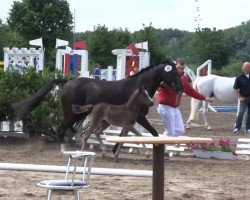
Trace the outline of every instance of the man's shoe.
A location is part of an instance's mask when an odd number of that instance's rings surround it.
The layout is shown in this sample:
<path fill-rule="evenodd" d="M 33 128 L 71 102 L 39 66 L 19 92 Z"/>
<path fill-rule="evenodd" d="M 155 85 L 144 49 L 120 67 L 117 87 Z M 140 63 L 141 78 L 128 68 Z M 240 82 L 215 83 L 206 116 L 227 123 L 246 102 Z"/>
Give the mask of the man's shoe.
<path fill-rule="evenodd" d="M 247 129 L 245 132 L 245 133 L 250 134 L 250 129 Z"/>
<path fill-rule="evenodd" d="M 238 134 L 239 133 L 239 129 L 237 128 L 236 127 L 233 131 L 233 133 Z"/>

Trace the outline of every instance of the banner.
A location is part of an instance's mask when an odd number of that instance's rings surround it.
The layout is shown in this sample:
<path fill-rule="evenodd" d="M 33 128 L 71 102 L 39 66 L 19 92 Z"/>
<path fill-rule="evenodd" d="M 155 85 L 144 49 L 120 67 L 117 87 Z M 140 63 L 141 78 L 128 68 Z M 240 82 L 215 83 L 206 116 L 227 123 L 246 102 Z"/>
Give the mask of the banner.
<path fill-rule="evenodd" d="M 86 41 L 80 41 L 73 43 L 73 48 L 86 49 L 87 44 Z"/>
<path fill-rule="evenodd" d="M 42 38 L 38 38 L 38 39 L 31 40 L 29 41 L 29 45 L 39 46 L 43 47 L 43 45 Z"/>
<path fill-rule="evenodd" d="M 134 43 L 131 44 L 126 48 L 129 49 L 132 51 L 132 54 L 137 55 L 139 54 L 139 52 Z"/>
<path fill-rule="evenodd" d="M 66 46 L 70 43 L 68 41 L 59 39 L 56 39 L 56 48 L 62 46 Z"/>
<path fill-rule="evenodd" d="M 148 41 L 145 42 L 137 43 L 135 45 L 136 48 L 143 49 L 147 51 L 148 51 Z"/>

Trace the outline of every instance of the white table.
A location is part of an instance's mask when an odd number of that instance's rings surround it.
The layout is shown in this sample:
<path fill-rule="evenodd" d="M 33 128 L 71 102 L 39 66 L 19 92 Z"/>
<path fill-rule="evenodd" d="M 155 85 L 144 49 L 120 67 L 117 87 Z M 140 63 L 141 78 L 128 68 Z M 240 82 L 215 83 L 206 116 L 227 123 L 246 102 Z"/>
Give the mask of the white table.
<path fill-rule="evenodd" d="M 107 142 L 122 143 L 147 144 L 153 144 L 153 168 L 152 189 L 152 199 L 155 200 L 163 200 L 167 198 L 164 198 L 164 145 L 167 144 L 205 144 L 212 141 L 212 139 L 211 138 L 189 137 L 140 137 L 125 137 L 111 136 L 106 138 Z"/>

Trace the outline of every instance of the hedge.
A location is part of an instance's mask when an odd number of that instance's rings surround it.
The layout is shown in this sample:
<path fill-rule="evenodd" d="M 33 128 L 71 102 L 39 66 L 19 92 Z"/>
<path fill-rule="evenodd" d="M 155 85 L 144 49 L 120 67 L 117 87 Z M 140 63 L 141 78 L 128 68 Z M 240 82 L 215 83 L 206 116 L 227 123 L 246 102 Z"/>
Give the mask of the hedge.
<path fill-rule="evenodd" d="M 55 78 L 55 74 L 46 69 L 42 72 L 37 73 L 34 68 L 20 68 L 14 69 L 10 67 L 5 71 L 2 69 L 0 69 L 0 121 L 5 121 L 16 120 L 16 117 L 10 105 L 15 102 L 25 98 L 33 94 L 46 84 Z M 43 134 L 48 135 L 54 135 L 57 128 L 62 121 L 62 117 L 63 118 L 60 100 L 60 96 L 62 89 L 63 85 L 59 85 L 58 90 L 55 90 L 47 95 L 39 106 L 34 110 L 22 119 L 24 125 L 23 130 L 31 134 L 39 135 Z M 58 78 L 61 74 L 57 71 L 56 75 Z"/>

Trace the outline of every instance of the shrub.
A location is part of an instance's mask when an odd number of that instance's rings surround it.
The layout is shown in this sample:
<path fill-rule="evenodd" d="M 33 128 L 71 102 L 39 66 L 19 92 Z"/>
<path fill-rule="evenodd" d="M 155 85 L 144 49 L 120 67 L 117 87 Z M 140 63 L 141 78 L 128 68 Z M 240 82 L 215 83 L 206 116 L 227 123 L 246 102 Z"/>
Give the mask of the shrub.
<path fill-rule="evenodd" d="M 16 118 L 12 109 L 11 108 L 11 103 L 18 101 L 27 97 L 35 93 L 42 87 L 56 77 L 50 71 L 45 69 L 42 73 L 37 73 L 34 68 L 30 68 L 14 69 L 10 67 L 5 71 L 0 69 L 0 96 L 1 94 L 0 103 L 0 121 L 15 120 Z M 60 102 L 60 94 L 62 90 L 62 86 L 59 86 L 59 89 L 53 93 L 49 93 L 44 99 L 40 105 L 23 119 L 24 126 L 24 130 L 29 133 L 38 135 L 42 134 L 46 134 L 50 135 L 55 133 L 55 129 L 62 120 L 62 114 Z M 60 77 L 59 73 L 57 71 L 57 77 Z"/>

